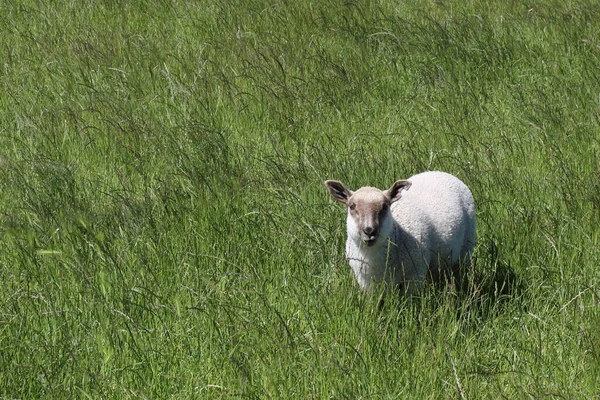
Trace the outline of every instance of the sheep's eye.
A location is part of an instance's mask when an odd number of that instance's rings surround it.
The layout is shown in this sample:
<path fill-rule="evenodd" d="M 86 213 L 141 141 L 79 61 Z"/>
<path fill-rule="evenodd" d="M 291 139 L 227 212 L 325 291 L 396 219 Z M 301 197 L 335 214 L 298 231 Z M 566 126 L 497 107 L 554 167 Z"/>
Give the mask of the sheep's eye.
<path fill-rule="evenodd" d="M 350 203 L 349 205 L 349 209 L 353 211 L 354 209 L 355 211 L 356 205 L 355 203 L 354 203 Z"/>

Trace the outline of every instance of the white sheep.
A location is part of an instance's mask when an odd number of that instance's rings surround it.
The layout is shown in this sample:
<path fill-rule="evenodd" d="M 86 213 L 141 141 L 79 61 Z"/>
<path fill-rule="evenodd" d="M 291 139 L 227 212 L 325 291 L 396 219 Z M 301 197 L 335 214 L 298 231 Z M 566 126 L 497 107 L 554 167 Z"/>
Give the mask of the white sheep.
<path fill-rule="evenodd" d="M 383 191 L 373 187 L 362 187 L 354 192 L 349 190 L 339 181 L 329 180 L 325 182 L 330 195 L 347 206 L 347 229 L 346 256 L 361 288 L 368 292 L 372 283 L 393 283 L 403 288 L 407 295 L 418 293 L 422 288 L 429 272 L 434 278 L 447 268 L 463 268 L 469 266 L 475 242 L 476 224 L 474 199 L 468 187 L 455 176 L 440 171 L 428 171 L 413 176 L 407 180 L 399 180 L 389 189 Z"/>

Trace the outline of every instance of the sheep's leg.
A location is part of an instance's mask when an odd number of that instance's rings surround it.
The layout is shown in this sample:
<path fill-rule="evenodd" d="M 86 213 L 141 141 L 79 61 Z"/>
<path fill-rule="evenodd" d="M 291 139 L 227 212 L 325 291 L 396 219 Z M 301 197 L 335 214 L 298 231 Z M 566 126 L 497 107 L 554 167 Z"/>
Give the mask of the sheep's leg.
<path fill-rule="evenodd" d="M 398 285 L 403 288 L 404 294 L 409 296 L 416 295 L 422 292 L 425 282 L 428 270 L 428 269 L 425 263 L 424 264 L 405 266 L 407 265 L 402 265 L 402 276 L 396 276 L 396 281 L 402 285 Z"/>
<path fill-rule="evenodd" d="M 404 294 L 408 296 L 412 296 L 420 294 L 423 291 L 425 279 L 425 276 L 421 277 L 423 278 L 418 278 L 414 280 L 409 280 L 405 281 L 404 290 Z"/>

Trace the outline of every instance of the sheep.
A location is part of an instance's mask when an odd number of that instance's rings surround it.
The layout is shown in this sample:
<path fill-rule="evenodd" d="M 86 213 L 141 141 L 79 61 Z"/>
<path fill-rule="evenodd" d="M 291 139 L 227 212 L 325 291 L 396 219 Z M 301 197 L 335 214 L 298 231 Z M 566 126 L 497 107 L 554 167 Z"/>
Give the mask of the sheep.
<path fill-rule="evenodd" d="M 408 295 L 418 294 L 422 289 L 428 277 L 435 280 L 440 274 L 451 267 L 455 271 L 469 266 L 476 239 L 476 223 L 474 199 L 470 190 L 461 180 L 450 174 L 438 171 L 427 171 L 403 180 L 396 181 L 390 189 L 382 190 L 372 187 L 363 187 L 353 192 L 345 187 L 340 181 L 328 180 L 324 183 L 332 197 L 347 206 L 347 230 L 346 257 L 362 290 L 369 293 L 373 283 L 385 283 L 400 287 Z"/>

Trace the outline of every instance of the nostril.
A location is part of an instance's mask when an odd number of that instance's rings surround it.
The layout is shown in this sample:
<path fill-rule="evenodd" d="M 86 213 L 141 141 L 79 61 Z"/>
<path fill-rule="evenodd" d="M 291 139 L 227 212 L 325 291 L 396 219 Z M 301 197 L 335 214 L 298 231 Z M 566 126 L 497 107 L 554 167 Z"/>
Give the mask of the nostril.
<path fill-rule="evenodd" d="M 365 227 L 364 229 L 364 233 L 370 236 L 371 235 L 375 232 L 375 229 L 372 227 Z"/>

